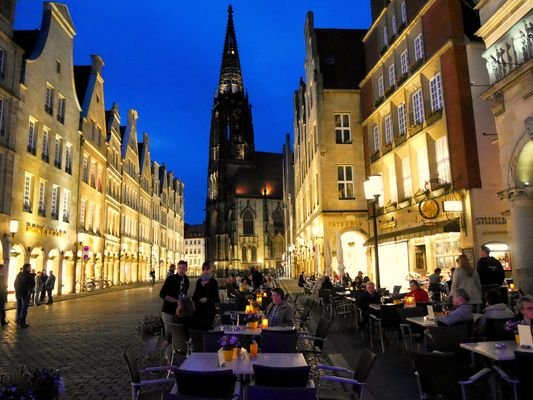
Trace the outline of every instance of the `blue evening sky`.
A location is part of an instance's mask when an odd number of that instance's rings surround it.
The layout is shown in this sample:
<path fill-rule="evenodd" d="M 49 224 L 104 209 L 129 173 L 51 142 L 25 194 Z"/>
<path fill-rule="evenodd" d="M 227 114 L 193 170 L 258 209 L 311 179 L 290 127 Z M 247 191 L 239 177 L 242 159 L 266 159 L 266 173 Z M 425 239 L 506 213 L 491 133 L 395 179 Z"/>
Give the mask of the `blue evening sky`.
<path fill-rule="evenodd" d="M 116 101 L 125 120 L 126 110 L 131 107 L 139 112 L 138 130 L 148 132 L 151 138 L 151 158 L 165 164 L 185 183 L 185 222 L 194 224 L 203 222 L 206 191 L 206 175 L 211 108 L 219 74 L 227 17 L 228 0 L 66 0 L 77 32 L 75 40 L 74 57 L 76 64 L 90 64 L 90 54 L 99 54 L 104 61 L 105 99 L 107 110 Z M 252 103 L 256 150 L 280 152 L 287 132 L 292 136 L 293 116 L 293 94 L 303 73 L 305 50 L 303 31 L 307 11 L 314 11 L 315 28 L 367 28 L 370 24 L 369 0 L 233 0 L 234 18 L 244 83 Z M 40 27 L 42 4 L 39 0 L 18 0 L 15 29 L 34 29 Z"/>

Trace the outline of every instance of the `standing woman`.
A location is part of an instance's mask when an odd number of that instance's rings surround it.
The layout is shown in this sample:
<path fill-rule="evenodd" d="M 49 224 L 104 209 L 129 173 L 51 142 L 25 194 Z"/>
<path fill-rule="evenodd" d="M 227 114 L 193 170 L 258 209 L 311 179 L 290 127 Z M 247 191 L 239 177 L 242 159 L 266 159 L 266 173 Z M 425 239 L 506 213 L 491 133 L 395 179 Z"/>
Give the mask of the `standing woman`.
<path fill-rule="evenodd" d="M 212 328 L 216 311 L 215 304 L 220 302 L 217 281 L 212 276 L 210 262 L 204 262 L 202 266 L 202 273 L 197 282 L 193 296 L 196 312 L 196 316 L 200 319 L 202 319 Z"/>
<path fill-rule="evenodd" d="M 477 272 L 470 264 L 467 257 L 463 254 L 456 259 L 457 267 L 454 272 L 451 289 L 451 294 L 453 295 L 457 289 L 461 288 L 466 291 L 470 298 L 469 302 L 473 307 L 475 312 L 479 312 L 479 308 L 482 302 L 480 278 Z"/>

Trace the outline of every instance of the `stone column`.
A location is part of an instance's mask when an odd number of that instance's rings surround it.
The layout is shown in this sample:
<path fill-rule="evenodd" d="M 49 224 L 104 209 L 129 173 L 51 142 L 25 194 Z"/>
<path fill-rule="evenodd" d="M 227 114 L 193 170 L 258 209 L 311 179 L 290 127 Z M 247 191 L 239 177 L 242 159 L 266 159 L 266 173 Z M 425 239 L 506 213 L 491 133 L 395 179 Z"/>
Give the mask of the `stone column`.
<path fill-rule="evenodd" d="M 508 192 L 511 208 L 512 239 L 511 256 L 513 275 L 516 284 L 527 294 L 533 293 L 533 188 L 527 188 L 525 189 L 516 189 Z"/>

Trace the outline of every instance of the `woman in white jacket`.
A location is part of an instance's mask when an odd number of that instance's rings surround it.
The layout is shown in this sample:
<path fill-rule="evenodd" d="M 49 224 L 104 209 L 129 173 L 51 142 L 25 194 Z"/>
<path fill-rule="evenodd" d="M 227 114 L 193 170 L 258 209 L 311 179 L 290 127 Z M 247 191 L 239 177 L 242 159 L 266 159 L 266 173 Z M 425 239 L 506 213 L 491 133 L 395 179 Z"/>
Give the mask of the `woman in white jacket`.
<path fill-rule="evenodd" d="M 469 302 L 473 307 L 475 312 L 479 312 L 480 307 L 482 302 L 480 278 L 477 272 L 470 264 L 466 255 L 460 255 L 456 261 L 458 266 L 454 272 L 451 290 L 452 295 L 455 293 L 456 289 L 463 288 L 469 296 Z"/>

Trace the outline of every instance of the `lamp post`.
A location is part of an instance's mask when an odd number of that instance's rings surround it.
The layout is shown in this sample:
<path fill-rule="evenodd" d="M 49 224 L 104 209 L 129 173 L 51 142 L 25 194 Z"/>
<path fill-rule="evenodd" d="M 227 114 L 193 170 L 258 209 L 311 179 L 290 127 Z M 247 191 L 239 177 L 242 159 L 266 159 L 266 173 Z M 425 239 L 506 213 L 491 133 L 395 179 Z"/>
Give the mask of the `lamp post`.
<path fill-rule="evenodd" d="M 373 220 L 374 242 L 374 251 L 375 271 L 376 277 L 375 279 L 377 287 L 380 288 L 379 256 L 378 251 L 378 238 L 377 225 L 376 204 L 378 203 L 380 195 L 383 193 L 383 181 L 381 175 L 371 175 L 364 183 L 365 198 L 368 200 L 373 200 Z"/>

